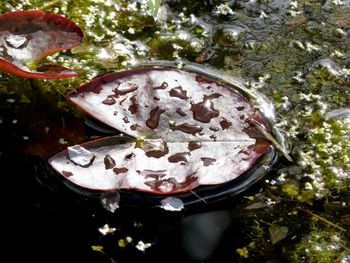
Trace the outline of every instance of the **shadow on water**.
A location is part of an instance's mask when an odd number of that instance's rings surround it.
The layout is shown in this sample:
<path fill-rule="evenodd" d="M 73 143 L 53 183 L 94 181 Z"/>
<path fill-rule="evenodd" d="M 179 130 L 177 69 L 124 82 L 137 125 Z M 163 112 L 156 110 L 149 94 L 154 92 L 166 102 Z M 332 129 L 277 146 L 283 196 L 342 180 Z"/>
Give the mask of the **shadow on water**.
<path fill-rule="evenodd" d="M 66 188 L 58 177 L 54 181 L 45 162 L 37 158 L 1 154 L 0 163 L 5 181 L 3 183 L 5 189 L 3 193 L 9 207 L 6 208 L 4 229 L 7 251 L 18 251 L 10 254 L 12 261 L 33 259 L 37 262 L 112 262 L 112 258 L 117 262 L 187 262 L 235 262 L 237 255 L 233 248 L 243 244 L 246 239 L 242 230 L 245 223 L 245 211 L 239 205 L 239 198 L 219 202 L 209 205 L 198 206 L 180 213 L 176 212 L 167 212 L 157 208 L 144 208 L 122 207 L 113 213 L 103 209 L 98 199 L 81 196 Z M 104 235 L 97 230 L 106 224 L 117 229 L 114 234 Z M 137 250 L 136 244 L 140 241 L 152 244 L 145 252 Z M 124 247 L 119 243 L 129 237 L 133 240 Z M 92 246 L 103 246 L 103 252 L 94 251 Z"/>

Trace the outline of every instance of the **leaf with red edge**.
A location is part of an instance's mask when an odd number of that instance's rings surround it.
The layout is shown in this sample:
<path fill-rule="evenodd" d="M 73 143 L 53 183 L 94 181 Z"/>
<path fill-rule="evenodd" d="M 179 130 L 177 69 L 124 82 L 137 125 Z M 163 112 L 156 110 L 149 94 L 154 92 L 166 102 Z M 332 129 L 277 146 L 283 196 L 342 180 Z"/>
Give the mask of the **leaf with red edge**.
<path fill-rule="evenodd" d="M 0 71 L 6 72 L 12 74 L 27 78 L 49 79 L 73 77 L 79 75 L 75 71 L 56 65 L 49 65 L 43 66 L 35 70 L 31 70 L 27 67 L 47 56 L 60 51 L 70 49 L 80 44 L 83 39 L 83 32 L 77 25 L 68 19 L 59 15 L 36 10 L 34 11 L 15 11 L 0 15 Z"/>
<path fill-rule="evenodd" d="M 253 119 L 268 130 L 271 130 L 261 115 L 248 100 L 231 87 L 197 74 L 169 68 L 145 68 L 109 74 L 95 79 L 69 94 L 68 98 L 86 112 L 108 125 L 125 133 L 134 138 L 109 137 L 70 147 L 48 160 L 54 169 L 75 184 L 85 188 L 99 190 L 134 189 L 155 194 L 174 194 L 188 191 L 201 185 L 215 185 L 233 181 L 252 167 L 258 159 L 268 152 L 272 146 L 251 124 L 249 120 Z"/>

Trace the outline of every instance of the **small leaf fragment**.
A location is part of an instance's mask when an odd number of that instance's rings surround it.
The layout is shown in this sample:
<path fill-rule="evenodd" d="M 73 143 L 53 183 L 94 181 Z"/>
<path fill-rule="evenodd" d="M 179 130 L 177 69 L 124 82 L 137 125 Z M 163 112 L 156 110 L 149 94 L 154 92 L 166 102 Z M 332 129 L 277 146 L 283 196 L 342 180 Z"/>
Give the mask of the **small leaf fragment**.
<path fill-rule="evenodd" d="M 103 248 L 104 250 L 104 247 L 99 245 L 92 245 L 91 248 L 93 251 L 104 253 Z"/>
<path fill-rule="evenodd" d="M 0 16 L 0 71 L 6 72 L 12 74 L 27 78 L 49 79 L 74 77 L 79 75 L 74 71 L 58 65 L 46 65 L 36 68 L 36 63 L 43 58 L 59 51 L 70 49 L 80 44 L 83 38 L 83 32 L 78 26 L 68 19 L 57 14 L 34 10 L 28 11 L 17 11 L 6 13 Z"/>
<path fill-rule="evenodd" d="M 135 247 L 139 250 L 143 252 L 148 248 L 152 246 L 152 244 L 150 243 L 144 243 L 143 241 L 139 241 Z"/>
<path fill-rule="evenodd" d="M 107 210 L 113 213 L 119 208 L 120 196 L 119 192 L 109 192 L 101 194 L 101 198 L 100 198 L 102 206 Z"/>
<path fill-rule="evenodd" d="M 287 236 L 288 232 L 288 228 L 284 226 L 281 226 L 277 224 L 272 224 L 269 229 L 270 238 L 273 245 L 274 244 L 275 244 L 283 239 Z"/>
<path fill-rule="evenodd" d="M 168 197 L 166 198 L 161 200 L 161 208 L 168 211 L 180 211 L 184 209 L 184 204 L 182 200 L 178 198 L 172 197 Z"/>

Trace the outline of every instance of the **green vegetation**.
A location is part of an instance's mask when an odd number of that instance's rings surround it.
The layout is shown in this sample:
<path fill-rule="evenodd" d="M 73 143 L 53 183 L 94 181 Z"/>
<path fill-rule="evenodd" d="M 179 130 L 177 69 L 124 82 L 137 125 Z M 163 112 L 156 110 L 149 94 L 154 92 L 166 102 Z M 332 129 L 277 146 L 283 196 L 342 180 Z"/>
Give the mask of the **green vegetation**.
<path fill-rule="evenodd" d="M 53 61 L 67 67 L 78 69 L 83 73 L 80 78 L 48 81 L 25 80 L 0 73 L 0 96 L 5 99 L 14 98 L 22 104 L 30 104 L 38 92 L 50 94 L 63 113 L 69 111 L 64 94 L 101 73 L 113 70 L 120 70 L 144 60 L 156 59 L 196 61 L 216 68 L 226 73 L 245 79 L 249 88 L 258 90 L 268 96 L 276 106 L 277 126 L 284 132 L 291 145 L 292 163 L 282 160 L 278 167 L 268 176 L 264 184 L 247 198 L 242 198 L 241 204 L 245 209 L 245 226 L 243 230 L 244 242 L 233 245 L 232 250 L 241 263 L 274 260 L 284 260 L 290 262 L 344 262 L 350 258 L 348 217 L 350 201 L 348 194 L 350 183 L 350 116 L 328 117 L 331 111 L 350 106 L 350 4 L 337 4 L 332 1 L 301 0 L 295 1 L 258 1 L 254 4 L 245 2 L 230 5 L 227 1 L 184 1 L 162 1 L 160 9 L 164 8 L 163 12 L 157 8 L 157 1 L 95 0 L 71 0 L 51 1 L 34 0 L 20 1 L 0 1 L 1 13 L 18 9 L 39 9 L 65 15 L 81 26 L 86 36 L 82 45 L 60 55 L 57 60 L 54 55 L 43 62 Z M 109 254 L 101 245 L 92 246 L 93 251 Z M 0 125 L 7 117 L 0 114 Z"/>

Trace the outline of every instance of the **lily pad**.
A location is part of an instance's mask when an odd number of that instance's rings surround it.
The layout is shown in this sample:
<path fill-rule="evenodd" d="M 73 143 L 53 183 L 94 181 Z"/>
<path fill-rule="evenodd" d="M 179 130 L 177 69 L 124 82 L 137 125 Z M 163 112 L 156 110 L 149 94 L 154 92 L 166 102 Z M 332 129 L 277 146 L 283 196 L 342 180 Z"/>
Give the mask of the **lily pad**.
<path fill-rule="evenodd" d="M 244 97 L 232 87 L 196 73 L 169 68 L 143 68 L 133 70 L 108 74 L 95 79 L 68 94 L 68 98 L 85 112 L 108 125 L 130 136 L 107 137 L 85 143 L 79 146 L 74 146 L 52 157 L 49 161 L 52 167 L 73 183 L 84 188 L 106 191 L 132 189 L 158 195 L 174 195 L 190 192 L 197 187 L 224 185 L 224 192 L 234 188 L 238 193 L 256 181 L 265 172 L 261 168 L 261 163 L 253 169 L 258 160 L 268 166 L 273 162 L 275 154 L 272 144 L 257 130 L 250 120 L 257 122 L 268 131 L 272 131 L 260 112 Z M 238 188 L 228 184 L 234 181 L 240 183 Z M 253 176 L 240 181 L 240 177 L 247 174 Z M 247 172 L 250 170 L 259 171 L 254 175 Z M 82 152 L 81 159 L 76 156 L 77 152 Z M 83 166 L 76 160 L 84 159 Z M 72 154 L 72 149 L 79 149 Z M 89 160 L 85 161 L 87 155 Z"/>
<path fill-rule="evenodd" d="M 0 15 L 0 71 L 6 72 L 12 74 L 27 78 L 49 79 L 73 77 L 79 75 L 75 71 L 58 65 L 46 65 L 35 68 L 36 63 L 47 56 L 60 51 L 70 49 L 80 44 L 83 38 L 83 31 L 74 23 L 66 18 L 56 14 L 35 10 L 31 11 L 15 11 Z"/>

